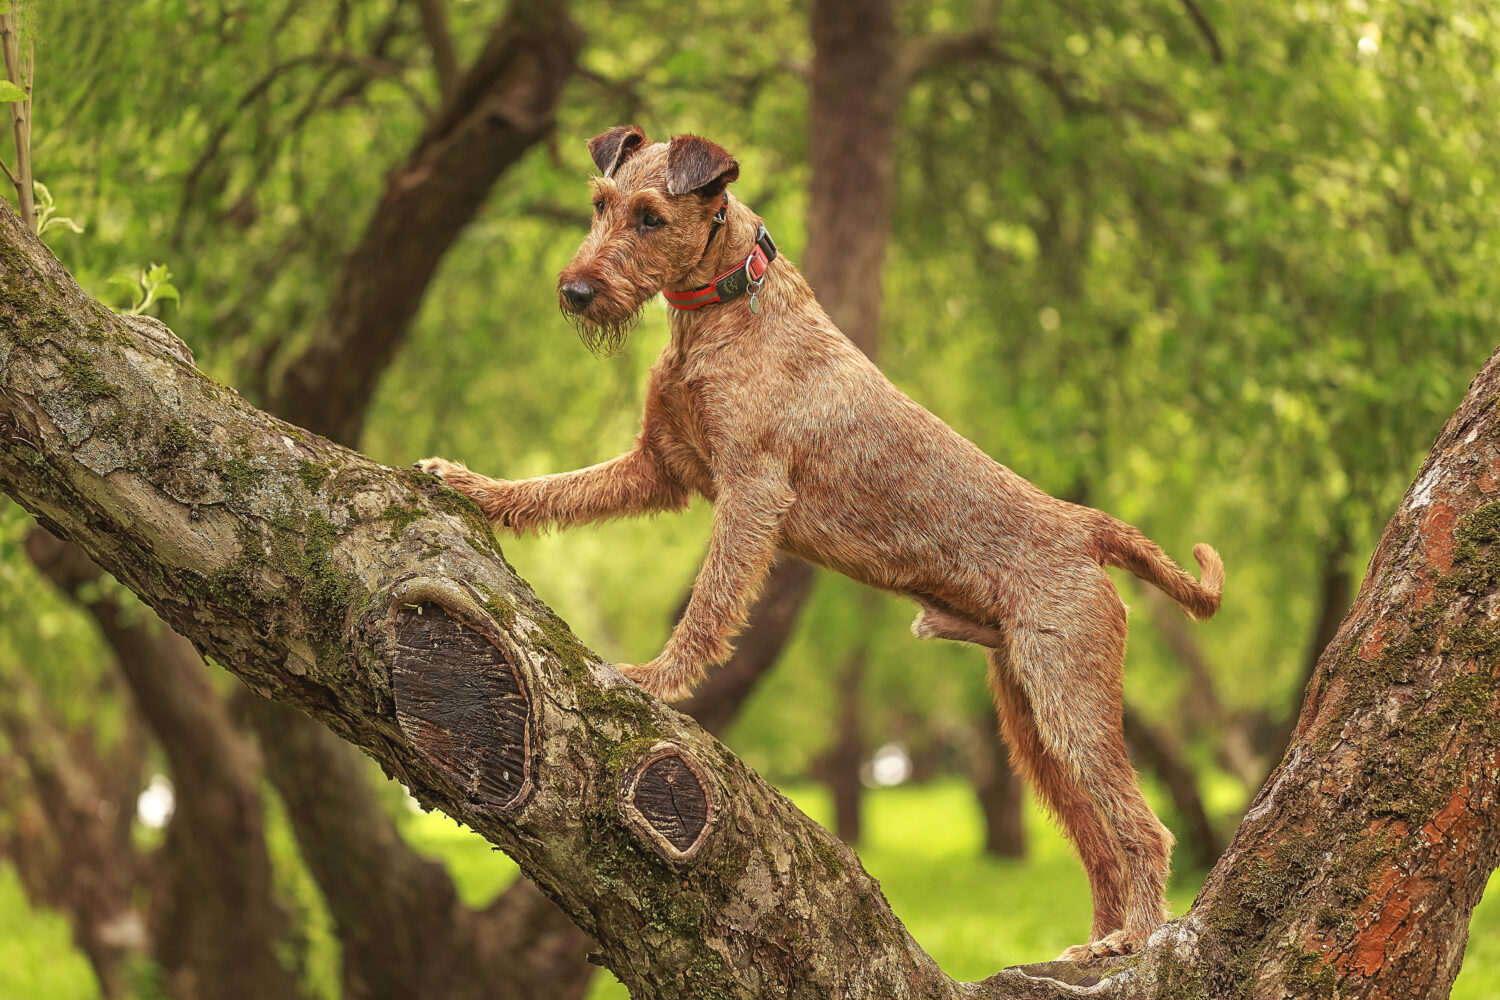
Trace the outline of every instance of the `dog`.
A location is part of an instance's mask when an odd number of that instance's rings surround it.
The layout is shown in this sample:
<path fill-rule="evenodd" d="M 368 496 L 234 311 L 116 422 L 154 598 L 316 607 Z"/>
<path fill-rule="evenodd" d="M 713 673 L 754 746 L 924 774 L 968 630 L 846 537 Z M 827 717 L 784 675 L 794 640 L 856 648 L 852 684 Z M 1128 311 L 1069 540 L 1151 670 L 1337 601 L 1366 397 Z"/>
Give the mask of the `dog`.
<path fill-rule="evenodd" d="M 1089 942 L 1064 951 L 1064 960 L 1133 953 L 1166 916 L 1165 888 L 1174 838 L 1145 804 L 1121 731 L 1126 611 L 1104 567 L 1119 566 L 1165 591 L 1191 618 L 1206 619 L 1219 609 L 1225 572 L 1214 548 L 1195 546 L 1202 581 L 1187 574 L 1139 530 L 1095 509 L 1055 499 L 996 461 L 896 388 L 826 315 L 797 269 L 779 253 L 762 220 L 727 191 L 740 166 L 719 144 L 688 134 L 652 144 L 638 126 L 617 126 L 588 142 L 594 165 L 591 231 L 558 280 L 559 305 L 593 351 L 605 354 L 621 345 L 645 304 L 661 292 L 671 307 L 671 339 L 651 370 L 640 434 L 629 453 L 586 469 L 520 481 L 494 480 L 437 457 L 416 464 L 476 500 L 492 523 L 520 533 L 684 507 L 696 493 L 714 504 L 711 541 L 687 608 L 661 653 L 650 663 L 620 667 L 628 678 L 664 700 L 686 695 L 708 666 L 725 661 L 778 548 L 920 604 L 914 634 L 984 646 L 1002 729 L 1018 768 L 1062 822 L 1089 876 L 1094 912 Z"/>

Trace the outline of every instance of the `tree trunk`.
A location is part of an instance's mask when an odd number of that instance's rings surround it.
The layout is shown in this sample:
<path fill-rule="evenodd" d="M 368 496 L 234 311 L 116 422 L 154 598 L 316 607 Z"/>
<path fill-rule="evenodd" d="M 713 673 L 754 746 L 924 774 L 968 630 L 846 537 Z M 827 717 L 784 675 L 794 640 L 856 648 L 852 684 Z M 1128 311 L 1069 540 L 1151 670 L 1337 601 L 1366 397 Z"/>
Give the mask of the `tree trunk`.
<path fill-rule="evenodd" d="M 1182 840 L 1191 864 L 1200 870 L 1210 869 L 1219 855 L 1222 845 L 1208 817 L 1198 786 L 1196 774 L 1182 757 L 1180 749 L 1168 735 L 1159 731 L 1128 704 L 1124 706 L 1124 730 L 1127 743 L 1133 757 L 1158 775 L 1166 786 L 1180 821 Z"/>
<path fill-rule="evenodd" d="M 580 43 L 563 4 L 521 2 L 497 23 L 479 58 L 461 78 L 445 82 L 446 104 L 410 154 L 341 270 L 321 329 L 288 364 L 271 400 L 277 410 L 310 427 L 340 436 L 357 434 L 375 385 L 405 335 L 441 257 L 475 213 L 498 177 L 545 134 Z M 351 997 L 404 997 L 435 988 L 433 969 L 441 969 L 444 996 L 483 995 L 504 985 L 512 996 L 580 997 L 593 970 L 583 959 L 590 942 L 552 904 L 524 886 L 502 897 L 516 909 L 473 913 L 457 903 L 452 883 L 438 865 L 425 862 L 403 842 L 347 748 L 297 710 L 267 702 L 248 715 L 269 753 L 266 771 L 283 799 L 311 871 L 339 923 L 346 992 Z M 92 605 L 138 699 L 159 708 L 147 715 L 173 764 L 178 798 L 165 852 L 155 865 L 162 894 L 153 901 L 154 948 L 174 997 L 290 995 L 291 983 L 274 958 L 281 918 L 270 899 L 270 875 L 261 840 L 258 772 L 195 652 L 169 630 L 121 624 L 118 606 L 107 600 Z M 525 936 L 506 943 L 493 929 L 514 926 L 516 914 L 535 920 Z M 540 968 L 538 959 L 567 955 L 566 967 Z M 133 665 L 156 663 L 171 668 L 160 676 Z M 199 754 L 195 742 L 224 752 Z M 445 933 L 428 926 L 435 913 Z"/>
<path fill-rule="evenodd" d="M 811 76 L 811 179 L 809 187 L 808 243 L 804 270 L 824 309 L 854 343 L 873 359 L 878 345 L 884 251 L 890 228 L 890 197 L 894 160 L 894 121 L 903 88 L 894 65 L 899 38 L 889 0 L 869 4 L 839 0 L 818 0 L 810 16 L 814 53 Z M 692 697 L 678 706 L 714 734 L 721 732 L 763 676 L 778 659 L 816 577 L 813 567 L 792 555 L 780 555 L 773 567 L 730 661 L 713 671 Z"/>
<path fill-rule="evenodd" d="M 424 475 L 387 468 L 257 411 L 91 301 L 9 209 L 0 209 L 0 487 L 143 597 L 166 621 L 264 695 L 300 706 L 399 776 L 420 800 L 462 821 L 501 848 L 600 945 L 599 956 L 639 998 L 706 996 L 1060 997 L 1098 973 L 1065 962 L 1006 970 L 973 987 L 950 981 L 906 933 L 855 856 L 690 721 L 645 695 L 583 647 L 504 562 L 475 506 Z M 1356 605 L 1320 662 L 1288 761 L 1260 796 L 1189 914 L 1158 933 L 1141 956 L 1113 962 L 1098 996 L 1443 995 L 1457 970 L 1470 912 L 1500 855 L 1500 736 L 1488 723 L 1500 706 L 1492 547 L 1499 539 L 1500 353 L 1487 363 L 1383 537 Z"/>
<path fill-rule="evenodd" d="M 784 555 L 777 558 L 768 574 L 765 586 L 751 609 L 748 627 L 735 644 L 735 650 L 729 661 L 710 671 L 693 695 L 675 705 L 678 709 L 691 716 L 710 733 L 722 734 L 762 678 L 776 661 L 789 638 L 814 582 L 814 569 L 809 563 L 792 556 Z"/>
<path fill-rule="evenodd" d="M 984 853 L 997 857 L 1022 858 L 1026 856 L 1026 840 L 1024 824 L 1024 783 L 1011 766 L 1008 749 L 1000 733 L 993 710 L 987 709 L 975 722 L 974 731 L 977 737 L 972 768 L 974 788 L 985 820 Z"/>
<path fill-rule="evenodd" d="M 132 899 L 141 861 L 131 842 L 131 824 L 143 755 L 139 740 L 124 739 L 114 752 L 129 762 L 115 775 L 88 732 L 82 736 L 64 729 L 29 676 L 6 673 L 6 698 L 0 698 L 0 733 L 7 751 L 0 755 L 0 800 L 5 803 L 8 821 L 0 830 L 0 844 L 29 896 L 67 915 L 75 945 L 90 963 L 104 998 L 126 997 L 131 990 L 130 960 L 145 953 L 150 945 L 145 920 Z"/>
<path fill-rule="evenodd" d="M 814 52 L 811 76 L 810 193 L 805 274 L 824 310 L 855 344 L 874 358 L 879 332 L 883 260 L 889 231 L 894 170 L 894 123 L 904 89 L 898 66 L 900 39 L 895 23 L 892 0 L 815 0 L 809 13 Z"/>
<path fill-rule="evenodd" d="M 130 617 L 110 598 L 79 599 L 96 619 L 111 648 L 136 707 L 163 748 L 174 778 L 174 807 L 150 896 L 151 952 L 165 974 L 169 995 L 186 1000 L 296 995 L 295 981 L 276 956 L 286 929 L 286 915 L 275 900 L 271 865 L 264 841 L 257 755 L 236 729 L 192 645 L 160 624 Z M 76 596 L 87 585 L 96 584 L 102 573 L 82 551 L 37 528 L 27 540 L 27 553 L 57 587 Z"/>
<path fill-rule="evenodd" d="M 1333 639 L 1350 603 L 1351 578 L 1346 564 L 1350 554 L 1347 530 L 1340 529 L 1322 559 L 1318 595 L 1318 610 L 1304 659 L 1304 671 L 1296 689 L 1300 696 L 1304 696 L 1315 674 L 1321 653 Z M 1298 712 L 1288 712 L 1284 723 L 1279 726 L 1266 748 L 1272 771 L 1281 764 L 1296 732 Z"/>
<path fill-rule="evenodd" d="M 835 682 L 836 725 L 834 743 L 823 756 L 825 779 L 832 794 L 835 834 L 847 844 L 858 843 L 862 834 L 862 801 L 863 789 L 861 769 L 865 759 L 865 744 L 863 734 L 862 687 L 867 665 L 868 646 L 862 640 L 845 663 Z"/>
<path fill-rule="evenodd" d="M 1248 721 L 1243 714 L 1229 710 L 1219 699 L 1213 673 L 1195 633 L 1195 624 L 1185 619 L 1180 608 L 1156 588 L 1142 583 L 1135 589 L 1151 610 L 1152 621 L 1187 672 L 1188 680 L 1180 705 L 1185 731 L 1190 734 L 1209 733 L 1214 735 L 1216 755 L 1222 765 L 1252 789 L 1264 779 L 1264 765 L 1257 757 Z M 1331 632 L 1324 640 L 1324 645 L 1331 637 Z"/>

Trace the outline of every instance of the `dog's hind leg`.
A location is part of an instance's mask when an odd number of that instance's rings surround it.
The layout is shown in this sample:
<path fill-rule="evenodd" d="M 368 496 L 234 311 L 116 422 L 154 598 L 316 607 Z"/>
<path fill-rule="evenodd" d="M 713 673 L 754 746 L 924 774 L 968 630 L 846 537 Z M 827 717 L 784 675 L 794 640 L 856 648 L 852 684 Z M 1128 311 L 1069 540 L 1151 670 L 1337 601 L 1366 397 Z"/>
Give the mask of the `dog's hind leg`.
<path fill-rule="evenodd" d="M 1022 626 L 1007 631 L 1007 650 L 1015 684 L 1031 712 L 1038 738 L 1050 758 L 1059 762 L 1080 793 L 1105 824 L 1113 841 L 1126 898 L 1123 924 L 1084 949 L 1069 949 L 1065 956 L 1128 954 L 1139 950 L 1166 915 L 1165 888 L 1174 838 L 1147 805 L 1128 757 L 1123 736 L 1121 680 L 1125 632 L 1124 609 L 1110 587 L 1111 602 L 1091 602 L 1071 613 L 1056 614 L 1053 620 L 1072 623 L 1072 631 Z"/>
<path fill-rule="evenodd" d="M 1078 853 L 1089 880 L 1093 907 L 1090 941 L 1099 940 L 1124 926 L 1127 888 L 1122 876 L 1124 865 L 1111 834 L 1098 811 L 1062 762 L 1047 747 L 1039 735 L 1032 709 L 1008 665 L 1006 651 L 1002 648 L 990 651 L 990 685 L 996 701 L 1002 729 L 1015 768 L 1026 779 L 1063 826 Z"/>

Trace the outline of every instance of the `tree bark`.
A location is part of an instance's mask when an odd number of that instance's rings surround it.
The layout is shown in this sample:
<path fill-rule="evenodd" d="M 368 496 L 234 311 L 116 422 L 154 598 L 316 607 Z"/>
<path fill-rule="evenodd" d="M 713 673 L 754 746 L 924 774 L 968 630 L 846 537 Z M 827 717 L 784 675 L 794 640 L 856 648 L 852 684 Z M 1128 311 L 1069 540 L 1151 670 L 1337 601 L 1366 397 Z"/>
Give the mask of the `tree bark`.
<path fill-rule="evenodd" d="M 522 2 L 497 24 L 479 59 L 461 79 L 445 69 L 442 19 L 422 10 L 447 103 L 407 159 L 342 270 L 324 324 L 291 361 L 273 393 L 273 406 L 320 431 L 357 435 L 373 388 L 405 334 L 439 261 L 500 175 L 545 133 L 579 46 L 565 6 Z M 415 854 L 400 837 L 349 751 L 295 709 L 268 703 L 248 714 L 269 754 L 267 773 L 283 798 L 310 868 L 339 923 L 346 992 L 352 997 L 404 997 L 435 985 L 432 968 L 442 968 L 445 996 L 480 995 L 503 984 L 513 996 L 580 997 L 593 969 L 583 961 L 589 940 L 534 889 L 522 884 L 503 897 L 515 914 L 496 906 L 478 914 L 461 907 L 447 875 Z M 119 608 L 107 601 L 93 606 L 137 696 L 164 707 L 151 721 L 168 727 L 158 733 L 174 766 L 179 804 L 169 832 L 169 849 L 156 866 L 164 895 L 153 908 L 156 948 L 174 996 L 193 997 L 218 987 L 233 995 L 290 995 L 291 985 L 273 959 L 279 919 L 270 920 L 270 882 L 260 839 L 258 778 L 252 766 L 209 778 L 212 761 L 254 755 L 233 728 L 195 653 L 177 636 L 140 625 L 117 627 Z M 504 944 L 493 928 L 514 926 L 516 914 L 535 919 L 524 937 Z M 217 914 L 235 920 L 236 928 L 219 928 L 191 907 L 192 891 Z M 191 746 L 195 742 L 240 750 L 200 759 Z M 161 677 L 127 667 L 155 660 L 173 667 Z M 350 862 L 355 858 L 388 877 L 373 881 Z M 543 968 L 540 960 L 566 955 L 565 967 Z M 380 289 L 379 299 L 361 298 L 368 282 Z M 448 936 L 428 927 L 435 914 Z M 341 784 L 325 780 L 335 772 L 349 779 Z M 350 350 L 351 340 L 376 349 Z M 172 701 L 187 712 L 173 718 Z M 306 795 L 308 783 L 323 794 Z"/>
<path fill-rule="evenodd" d="M 444 810 L 503 849 L 600 944 L 600 957 L 639 998 L 701 996 L 1063 997 L 1097 973 L 1065 962 L 1010 969 L 970 987 L 950 981 L 907 935 L 853 855 L 690 721 L 643 694 L 582 646 L 504 562 L 475 506 L 423 475 L 387 468 L 257 411 L 89 300 L 13 212 L 0 208 L 0 487 L 56 531 L 78 543 L 182 633 L 264 695 L 299 705 L 400 777 L 424 803 Z M 1500 705 L 1495 613 L 1500 582 L 1490 550 L 1500 539 L 1500 353 L 1487 362 L 1383 537 L 1358 600 L 1321 661 L 1287 762 L 1261 794 L 1188 915 L 1160 930 L 1140 956 L 1114 962 L 1095 996 L 1444 995 L 1459 965 L 1469 915 L 1500 855 L 1500 737 L 1488 723 Z"/>
<path fill-rule="evenodd" d="M 390 1000 L 429 996 L 452 1000 L 487 1000 L 496 996 L 526 1000 L 557 1000 L 582 996 L 594 970 L 584 959 L 592 942 L 526 880 L 519 880 L 487 909 L 474 912 L 459 899 L 454 885 L 440 862 L 424 859 L 408 846 L 372 791 L 363 762 L 329 731 L 295 710 L 251 695 L 239 706 L 255 727 L 268 760 L 268 773 L 285 777 L 277 786 L 307 863 L 323 891 L 341 944 L 346 997 Z"/>
<path fill-rule="evenodd" d="M 751 996 L 777 986 L 907 996 L 948 981 L 906 935 L 853 855 L 687 719 L 641 693 L 581 645 L 505 564 L 477 507 L 426 476 L 382 466 L 257 411 L 135 332 L 87 297 L 10 211 L 0 210 L 0 390 L 0 484 L 53 531 L 78 543 L 176 629 L 261 694 L 299 706 L 397 774 L 422 802 L 446 811 L 501 847 L 600 945 L 602 958 L 638 997 L 680 996 L 688 972 L 706 995 Z M 698 802 L 704 822 L 689 841 L 658 807 L 664 794 Z"/>
<path fill-rule="evenodd" d="M 582 996 L 595 969 L 583 961 L 591 942 L 524 878 L 484 912 L 470 911 L 459 902 L 453 884 L 441 867 L 424 860 L 405 843 L 347 748 L 297 710 L 265 700 L 245 712 L 265 748 L 268 775 L 282 796 L 302 850 L 339 926 L 346 993 L 355 998 L 394 1000 L 438 990 L 446 997 L 503 995 L 561 1000 Z M 356 444 L 373 391 L 407 332 L 439 262 L 504 172 L 551 129 L 555 108 L 576 60 L 580 39 L 565 5 L 523 0 L 496 26 L 477 60 L 459 79 L 443 83 L 447 103 L 410 154 L 406 169 L 393 173 L 385 198 L 372 214 L 362 239 L 343 264 L 324 322 L 270 393 L 270 408 L 285 418 L 348 445 Z M 451 51 L 439 3 L 423 3 L 421 11 L 440 75 Z M 525 932 L 508 939 L 499 932 L 525 918 Z M 387 873 L 380 881 L 369 880 L 369 870 Z"/>

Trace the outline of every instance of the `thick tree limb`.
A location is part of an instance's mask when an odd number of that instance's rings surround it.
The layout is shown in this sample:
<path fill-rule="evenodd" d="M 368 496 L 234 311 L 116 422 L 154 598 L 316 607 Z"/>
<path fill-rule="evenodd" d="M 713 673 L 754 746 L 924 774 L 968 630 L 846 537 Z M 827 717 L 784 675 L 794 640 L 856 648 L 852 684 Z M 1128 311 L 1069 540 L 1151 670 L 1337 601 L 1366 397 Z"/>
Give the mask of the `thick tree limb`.
<path fill-rule="evenodd" d="M 1057 978 L 1088 980 L 1073 966 L 1008 970 L 970 988 L 949 981 L 903 930 L 850 850 L 831 838 L 690 721 L 642 694 L 584 648 L 502 561 L 473 505 L 423 476 L 386 468 L 261 413 L 145 340 L 83 294 L 13 212 L 0 208 L 0 486 L 147 600 L 171 624 L 265 695 L 299 705 L 403 778 L 420 799 L 462 820 L 504 850 L 600 944 L 602 958 L 640 998 L 680 996 L 690 978 L 696 994 L 721 996 L 1050 997 L 1078 995 Z M 1500 542 L 1500 507 L 1492 498 L 1500 454 L 1500 354 L 1485 367 L 1381 541 L 1359 600 L 1323 659 L 1286 765 L 1261 795 L 1193 908 L 1089 995 L 1119 997 L 1323 990 L 1353 997 L 1443 993 L 1456 972 L 1468 916 L 1500 854 L 1500 737 L 1488 723 L 1500 705 L 1494 545 Z"/>

